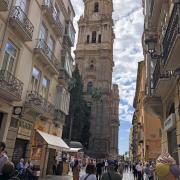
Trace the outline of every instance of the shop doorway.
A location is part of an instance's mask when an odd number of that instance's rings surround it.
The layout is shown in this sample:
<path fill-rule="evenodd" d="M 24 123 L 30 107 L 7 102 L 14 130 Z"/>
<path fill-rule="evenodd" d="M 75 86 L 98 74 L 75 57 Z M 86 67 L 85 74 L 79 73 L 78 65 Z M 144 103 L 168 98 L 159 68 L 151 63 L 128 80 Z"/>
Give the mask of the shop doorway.
<path fill-rule="evenodd" d="M 57 165 L 56 162 L 57 164 L 56 157 L 56 150 L 54 149 L 49 149 L 49 154 L 47 168 L 47 173 L 46 171 L 47 175 L 53 175 L 53 165 Z"/>
<path fill-rule="evenodd" d="M 13 154 L 12 160 L 15 165 L 19 162 L 21 158 L 25 158 L 26 157 L 26 153 L 28 144 L 28 140 L 18 139 L 16 139 L 15 146 Z"/>

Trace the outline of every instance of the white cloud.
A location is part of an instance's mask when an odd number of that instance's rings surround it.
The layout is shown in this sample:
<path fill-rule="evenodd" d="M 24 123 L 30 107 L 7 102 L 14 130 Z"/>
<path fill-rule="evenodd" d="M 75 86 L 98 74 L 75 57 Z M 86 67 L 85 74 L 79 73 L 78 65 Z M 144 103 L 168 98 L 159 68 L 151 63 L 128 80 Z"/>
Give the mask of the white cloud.
<path fill-rule="evenodd" d="M 119 111 L 121 121 L 131 122 L 133 113 L 132 108 L 136 84 L 137 62 L 143 60 L 141 41 L 141 39 L 143 28 L 143 18 L 144 20 L 142 9 L 141 0 L 113 0 L 114 5 L 114 9 L 113 18 L 115 23 L 114 30 L 116 38 L 114 44 L 114 59 L 115 65 L 113 73 L 113 82 L 119 84 L 121 102 L 120 105 L 120 113 Z M 71 0 L 76 12 L 75 25 L 76 30 L 78 33 L 77 21 L 83 13 L 83 8 L 84 8 L 82 0 Z M 120 136 L 122 139 L 121 135 Z"/>

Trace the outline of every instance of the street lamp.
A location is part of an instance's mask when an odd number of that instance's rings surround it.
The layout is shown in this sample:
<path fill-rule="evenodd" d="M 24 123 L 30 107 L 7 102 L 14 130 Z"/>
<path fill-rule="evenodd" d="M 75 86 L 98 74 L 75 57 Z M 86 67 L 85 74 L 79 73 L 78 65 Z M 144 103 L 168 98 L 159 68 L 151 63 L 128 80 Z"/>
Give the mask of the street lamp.
<path fill-rule="evenodd" d="M 151 36 L 145 40 L 145 45 L 146 43 L 148 47 L 148 51 L 147 51 L 150 55 L 152 59 L 159 59 L 163 58 L 163 56 L 161 53 L 160 55 L 156 54 L 156 49 L 155 49 L 157 42 L 157 38 L 156 38 L 152 36 Z"/>

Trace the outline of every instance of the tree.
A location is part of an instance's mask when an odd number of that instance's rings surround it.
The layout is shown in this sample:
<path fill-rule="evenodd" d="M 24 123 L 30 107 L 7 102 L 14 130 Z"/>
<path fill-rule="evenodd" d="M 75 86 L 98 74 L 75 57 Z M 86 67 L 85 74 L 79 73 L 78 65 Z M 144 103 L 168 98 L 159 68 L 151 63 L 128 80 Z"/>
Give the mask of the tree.
<path fill-rule="evenodd" d="M 76 65 L 75 69 L 72 75 L 72 78 L 69 84 L 70 97 L 70 101 L 69 114 L 66 118 L 64 130 L 63 128 L 63 137 L 64 139 L 68 139 L 70 141 L 78 141 L 82 143 L 85 148 L 88 148 L 90 133 L 89 134 L 90 125 L 90 121 L 89 123 L 90 117 L 90 106 L 89 108 L 86 102 L 83 98 L 83 82 L 79 72 L 78 66 Z"/>

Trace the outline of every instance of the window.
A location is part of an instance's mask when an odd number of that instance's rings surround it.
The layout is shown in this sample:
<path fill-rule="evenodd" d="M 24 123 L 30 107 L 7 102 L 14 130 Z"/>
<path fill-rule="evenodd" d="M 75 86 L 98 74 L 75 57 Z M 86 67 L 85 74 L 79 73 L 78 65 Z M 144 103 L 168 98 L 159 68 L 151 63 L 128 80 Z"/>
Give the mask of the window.
<path fill-rule="evenodd" d="M 5 70 L 9 72 L 13 73 L 15 61 L 17 57 L 17 50 L 12 43 L 8 42 L 7 41 L 5 48 L 5 52 L 2 66 L 2 70 Z"/>
<path fill-rule="evenodd" d="M 101 43 L 101 34 L 99 34 L 98 37 L 98 43 Z"/>
<path fill-rule="evenodd" d="M 55 20 L 58 20 L 56 19 L 60 17 L 59 16 L 60 12 L 58 7 L 56 3 L 55 5 L 53 13 L 53 16 Z"/>
<path fill-rule="evenodd" d="M 96 43 L 96 31 L 93 31 L 92 34 L 92 43 Z"/>
<path fill-rule="evenodd" d="M 99 12 L 99 3 L 97 1 L 94 5 L 94 12 Z"/>
<path fill-rule="evenodd" d="M 50 38 L 48 43 L 49 49 L 48 56 L 51 60 L 52 58 L 55 47 L 55 43 L 54 39 L 50 36 Z"/>
<path fill-rule="evenodd" d="M 87 35 L 87 43 L 89 44 L 90 37 L 91 36 Z"/>
<path fill-rule="evenodd" d="M 49 86 L 50 82 L 46 77 L 43 77 L 42 82 L 41 90 L 41 94 L 43 97 L 47 99 L 49 90 Z"/>
<path fill-rule="evenodd" d="M 41 73 L 40 70 L 34 67 L 33 68 L 32 73 L 31 86 L 31 90 L 34 91 L 38 92 L 39 85 L 41 77 Z"/>
<path fill-rule="evenodd" d="M 87 85 L 87 93 L 90 95 L 92 95 L 93 87 L 93 83 L 91 82 L 90 81 Z"/>
<path fill-rule="evenodd" d="M 107 24 L 104 24 L 104 29 L 107 30 Z"/>
<path fill-rule="evenodd" d="M 18 128 L 18 119 L 12 117 L 11 119 L 10 126 L 10 127 L 17 128 Z"/>
<path fill-rule="evenodd" d="M 40 28 L 39 37 L 39 39 L 41 39 L 45 41 L 47 40 L 47 36 L 48 32 L 47 28 L 43 22 Z"/>

